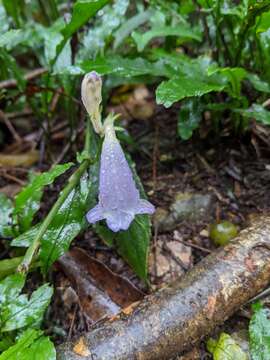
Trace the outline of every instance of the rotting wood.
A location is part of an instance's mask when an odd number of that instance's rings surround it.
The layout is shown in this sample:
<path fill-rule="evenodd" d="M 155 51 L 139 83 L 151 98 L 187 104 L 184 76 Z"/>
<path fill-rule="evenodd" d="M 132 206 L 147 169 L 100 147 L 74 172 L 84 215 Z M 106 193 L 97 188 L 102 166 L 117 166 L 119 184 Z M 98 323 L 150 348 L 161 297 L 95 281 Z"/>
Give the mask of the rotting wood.
<path fill-rule="evenodd" d="M 217 325 L 221 324 L 250 299 L 266 287 L 270 280 L 270 217 L 262 216 L 252 222 L 250 226 L 241 232 L 235 240 L 225 247 L 217 250 L 205 258 L 182 278 L 169 286 L 147 297 L 129 312 L 121 313 L 116 317 L 97 324 L 92 331 L 84 335 L 84 340 L 90 354 L 83 359 L 96 360 L 131 360 L 168 359 L 193 347 L 195 343 L 211 333 Z M 57 355 L 58 360 L 79 360 L 83 358 L 73 351 L 78 339 L 65 343 L 58 348 Z"/>

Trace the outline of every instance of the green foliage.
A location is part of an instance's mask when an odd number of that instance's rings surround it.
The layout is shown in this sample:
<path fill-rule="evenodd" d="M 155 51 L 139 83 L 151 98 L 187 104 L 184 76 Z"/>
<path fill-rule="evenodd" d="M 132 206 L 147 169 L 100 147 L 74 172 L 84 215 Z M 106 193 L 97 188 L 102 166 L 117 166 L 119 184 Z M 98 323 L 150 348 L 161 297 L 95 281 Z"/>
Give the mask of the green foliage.
<path fill-rule="evenodd" d="M 57 165 L 50 170 L 34 177 L 28 186 L 23 189 L 15 198 L 15 207 L 13 213 L 14 216 L 17 216 L 19 225 L 23 232 L 30 228 L 33 218 L 35 214 L 38 210 L 40 206 L 41 197 L 42 197 L 45 186 L 52 184 L 55 179 L 62 174 L 68 170 L 72 165 L 72 163 L 69 163 L 61 165 Z"/>
<path fill-rule="evenodd" d="M 143 33 L 133 32 L 132 35 L 133 38 L 136 43 L 138 51 L 142 52 L 148 43 L 154 38 L 160 37 L 175 36 L 183 42 L 190 40 L 194 40 L 201 41 L 201 34 L 197 31 L 192 29 L 187 25 L 183 24 L 181 25 L 175 26 L 153 27 L 149 32 Z"/>
<path fill-rule="evenodd" d="M 188 140 L 192 135 L 194 130 L 198 127 L 202 117 L 203 106 L 198 98 L 191 98 L 191 99 L 184 101 L 181 107 L 181 109 L 179 113 L 178 124 L 178 133 L 180 137 L 184 140 Z"/>
<path fill-rule="evenodd" d="M 260 303 L 253 304 L 253 309 L 254 313 L 250 321 L 249 328 L 250 344 L 250 348 L 252 360 L 266 360 L 270 358 L 270 319 L 269 321 L 270 312 L 268 308 L 263 308 Z"/>
<path fill-rule="evenodd" d="M 39 354 L 39 359 L 55 359 L 56 355 L 54 347 L 48 337 L 42 336 L 42 331 L 34 329 L 39 327 L 43 317 L 44 312 L 49 304 L 53 291 L 49 285 L 45 284 L 34 291 L 29 300 L 26 294 L 20 294 L 25 283 L 25 276 L 21 274 L 15 274 L 7 277 L 0 282 L 0 351 L 3 351 L 0 357 L 1 360 L 8 359 L 23 359 L 27 360 L 36 359 L 36 354 Z"/>
<path fill-rule="evenodd" d="M 243 115 L 242 116 L 250 119 L 254 119 L 257 121 L 266 125 L 269 125 L 270 123 L 270 111 L 267 111 L 262 105 L 256 104 L 252 104 L 252 106 L 248 109 L 239 110 L 237 109 L 233 110 L 236 112 L 239 112 Z"/>
<path fill-rule="evenodd" d="M 12 290 L 7 290 L 6 300 L 8 298 L 9 301 L 3 301 L 1 304 L 1 309 L 0 324 L 2 332 L 6 332 L 16 330 L 27 326 L 30 327 L 36 327 L 40 325 L 44 312 L 48 305 L 50 301 L 53 292 L 51 287 L 46 284 L 35 290 L 28 301 L 27 295 L 23 294 L 17 297 L 18 287 L 16 289 L 16 296 L 11 299 L 9 295 Z M 15 285 L 18 286 L 18 283 L 15 282 Z M 13 289 L 13 294 L 15 291 Z"/>
<path fill-rule="evenodd" d="M 250 120 L 270 125 L 268 98 L 270 93 L 270 6 L 268 0 L 257 1 L 253 0 L 235 2 L 231 0 L 211 1 L 167 1 L 162 0 L 132 2 L 128 0 L 79 0 L 71 2 L 71 6 L 61 0 L 15 1 L 3 0 L 0 4 L 0 18 L 2 29 L 0 37 L 0 81 L 15 79 L 16 83 L 9 92 L 1 90 L 0 97 L 4 112 L 15 111 L 30 108 L 48 137 L 55 107 L 51 106 L 57 94 L 57 109 L 68 123 L 72 144 L 76 137 L 77 125 L 76 121 L 78 90 L 79 76 L 94 70 L 104 75 L 105 91 L 121 84 L 152 83 L 155 87 L 157 103 L 169 107 L 179 102 L 180 106 L 177 125 L 179 137 L 184 140 L 189 139 L 200 125 L 206 109 L 214 123 L 218 121 L 221 129 L 225 119 L 231 118 L 235 129 L 247 129 Z M 0 236 L 5 238 L 5 246 L 19 247 L 27 251 L 23 258 L 47 272 L 51 266 L 69 247 L 72 240 L 89 226 L 85 219 L 86 212 L 96 204 L 98 189 L 98 177 L 100 145 L 92 133 L 90 150 L 86 149 L 77 157 L 78 167 L 61 192 L 55 204 L 39 222 L 35 222 L 45 188 L 71 167 L 70 163 L 56 166 L 49 171 L 32 177 L 29 184 L 16 196 L 14 203 L 1 193 Z M 51 288 L 45 284 L 32 293 L 30 298 L 21 292 L 25 282 L 25 275 L 16 274 L 5 278 L 0 284 L 0 332 L 2 336 L 0 343 L 0 360 L 10 358 L 35 359 L 35 353 L 39 353 L 39 359 L 55 359 L 55 351 L 49 339 L 38 330 L 43 314 L 52 294 Z M 93 227 L 105 242 L 116 249 L 142 279 L 147 280 L 147 259 L 150 237 L 150 222 L 148 216 L 138 215 L 126 232 L 112 233 L 103 223 Z M 254 359 L 265 359 L 269 356 L 267 310 L 257 308 L 250 324 L 251 345 Z M 212 341 L 209 345 L 215 359 L 246 359 L 245 354 L 228 334 L 222 334 L 217 342 Z M 20 257 L 0 261 L 0 278 L 4 277 L 17 267 Z M 34 80 L 35 85 L 27 84 L 25 74 L 39 67 L 46 67 L 48 73 Z M 134 171 L 138 187 L 144 195 L 140 181 Z M 259 347 L 258 356 L 254 355 Z"/>
<path fill-rule="evenodd" d="M 56 352 L 52 343 L 49 338 L 42 335 L 42 331 L 33 329 L 28 329 L 20 335 L 18 339 L 15 344 L 10 347 L 0 355 L 0 360 L 14 360 L 18 359 L 23 360 L 56 360 Z"/>
<path fill-rule="evenodd" d="M 162 104 L 166 107 L 170 107 L 174 102 L 184 99 L 184 98 L 196 96 L 199 97 L 210 92 L 215 91 L 219 91 L 223 90 L 224 86 L 225 85 L 212 83 L 203 82 L 198 79 L 195 79 L 184 76 L 176 76 L 167 81 L 161 83 L 158 88 L 156 94 L 156 99 L 158 104 Z"/>
<path fill-rule="evenodd" d="M 140 278 L 147 280 L 147 273 L 148 255 L 150 236 L 150 224 L 149 217 L 145 215 L 137 215 L 133 222 L 131 224 L 128 230 L 115 233 L 111 231 L 106 227 L 102 225 L 96 225 L 95 229 L 99 236 L 110 246 L 115 245 L 117 250 L 122 257 L 126 260 Z"/>
<path fill-rule="evenodd" d="M 207 342 L 207 348 L 209 352 L 213 355 L 213 359 L 216 360 L 248 360 L 248 356 L 231 336 L 225 333 L 221 333 L 221 334 L 218 340 L 210 339 Z"/>
<path fill-rule="evenodd" d="M 10 227 L 11 220 L 11 216 L 13 209 L 13 205 L 11 200 L 7 198 L 7 196 L 2 193 L 0 193 L 0 205 L 1 209 L 0 218 L 0 236 L 6 236 Z"/>

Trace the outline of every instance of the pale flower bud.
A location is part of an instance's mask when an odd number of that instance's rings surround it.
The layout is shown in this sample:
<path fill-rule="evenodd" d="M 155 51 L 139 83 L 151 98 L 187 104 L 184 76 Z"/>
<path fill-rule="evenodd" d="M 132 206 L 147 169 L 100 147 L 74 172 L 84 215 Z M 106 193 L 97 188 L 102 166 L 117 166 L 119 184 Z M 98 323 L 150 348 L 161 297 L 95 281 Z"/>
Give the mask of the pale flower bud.
<path fill-rule="evenodd" d="M 84 76 L 81 87 L 81 93 L 82 101 L 89 115 L 94 128 L 95 132 L 99 134 L 99 135 L 103 135 L 103 126 L 101 121 L 100 106 L 102 99 L 102 93 L 101 95 L 102 87 L 102 80 L 99 74 L 93 71 Z"/>

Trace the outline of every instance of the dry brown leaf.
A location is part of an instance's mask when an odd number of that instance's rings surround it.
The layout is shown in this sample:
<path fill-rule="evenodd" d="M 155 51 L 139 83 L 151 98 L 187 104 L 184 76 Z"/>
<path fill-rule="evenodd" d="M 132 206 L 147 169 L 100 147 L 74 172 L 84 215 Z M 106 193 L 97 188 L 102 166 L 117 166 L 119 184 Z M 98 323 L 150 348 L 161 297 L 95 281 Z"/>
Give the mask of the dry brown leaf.
<path fill-rule="evenodd" d="M 108 108 L 108 111 L 113 111 L 113 112 L 121 114 L 123 118 L 129 120 L 134 119 L 145 120 L 149 118 L 153 115 L 155 107 L 154 101 L 150 98 L 150 94 L 148 89 L 143 85 L 139 85 L 130 93 L 123 93 L 122 90 L 120 91 L 112 97 L 112 101 L 113 105 Z M 125 90 L 130 90 L 129 88 Z"/>
<path fill-rule="evenodd" d="M 74 248 L 59 259 L 58 263 L 70 281 L 78 296 L 79 302 L 84 313 L 93 321 L 97 321 L 106 316 L 110 317 L 117 314 L 121 309 L 122 307 L 126 307 L 138 300 L 142 299 L 143 293 L 136 288 L 133 284 L 123 277 L 116 274 L 101 262 L 94 258 L 89 256 L 84 250 L 78 248 Z"/>
<path fill-rule="evenodd" d="M 39 152 L 33 149 L 23 154 L 6 154 L 0 153 L 0 166 L 11 167 L 15 167 L 20 166 L 25 167 L 29 167 L 36 163 L 38 161 L 39 157 Z"/>
<path fill-rule="evenodd" d="M 7 197 L 12 198 L 14 198 L 17 193 L 19 193 L 22 187 L 23 186 L 21 186 L 17 184 L 9 184 L 1 188 L 0 189 L 0 193 L 4 193 Z"/>

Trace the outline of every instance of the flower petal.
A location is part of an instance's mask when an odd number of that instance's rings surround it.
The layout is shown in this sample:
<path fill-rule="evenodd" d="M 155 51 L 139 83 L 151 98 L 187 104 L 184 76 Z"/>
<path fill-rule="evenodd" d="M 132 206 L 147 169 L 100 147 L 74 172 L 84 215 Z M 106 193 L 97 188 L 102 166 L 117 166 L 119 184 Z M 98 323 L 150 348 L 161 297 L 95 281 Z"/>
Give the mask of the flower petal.
<path fill-rule="evenodd" d="M 99 198 L 102 205 L 105 209 L 129 211 L 129 209 L 135 208 L 139 200 L 139 192 L 136 187 L 132 174 L 122 149 L 117 139 L 106 135 L 106 132 L 102 149 L 100 173 Z"/>
<path fill-rule="evenodd" d="M 86 216 L 89 223 L 94 223 L 101 220 L 105 218 L 104 214 L 100 205 L 98 204 L 88 212 Z"/>
<path fill-rule="evenodd" d="M 155 211 L 155 207 L 148 201 L 144 199 L 140 199 L 135 212 L 137 214 L 153 214 Z"/>
<path fill-rule="evenodd" d="M 117 232 L 121 230 L 127 230 L 129 227 L 134 218 L 134 215 L 129 213 L 126 213 L 122 211 L 115 211 L 107 215 L 106 218 L 106 222 L 108 226 L 113 232 Z"/>

